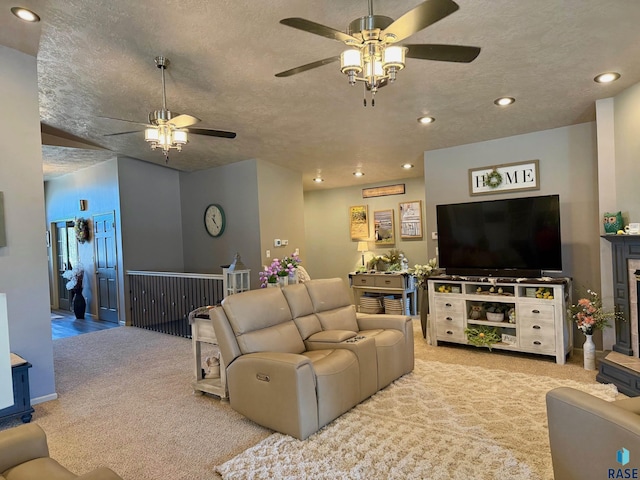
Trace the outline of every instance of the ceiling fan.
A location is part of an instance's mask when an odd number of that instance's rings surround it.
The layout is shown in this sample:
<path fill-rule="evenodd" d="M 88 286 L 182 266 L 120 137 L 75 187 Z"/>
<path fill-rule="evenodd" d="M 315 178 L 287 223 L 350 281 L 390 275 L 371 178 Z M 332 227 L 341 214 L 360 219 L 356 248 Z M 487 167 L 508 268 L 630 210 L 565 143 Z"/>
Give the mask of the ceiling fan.
<path fill-rule="evenodd" d="M 333 56 L 278 73 L 275 77 L 288 77 L 340 60 L 342 73 L 348 75 L 350 85 L 355 85 L 357 81 L 364 82 L 365 88 L 370 91 L 373 97 L 378 89 L 396 80 L 396 73 L 404 67 L 404 57 L 440 61 L 470 63 L 480 54 L 480 48 L 471 46 L 431 44 L 410 44 L 398 47 L 395 44 L 455 12 L 460 7 L 452 0 L 427 0 L 403 15 L 395 21 L 391 18 L 373 14 L 372 0 L 368 0 L 368 15 L 354 20 L 348 25 L 346 33 L 299 17 L 281 19 L 281 24 L 345 43 L 350 48 L 338 56 Z M 372 97 L 372 106 L 376 105 Z M 366 90 L 364 103 L 366 107 Z"/>
<path fill-rule="evenodd" d="M 171 149 L 182 150 L 182 146 L 188 142 L 188 134 L 201 135 L 234 139 L 237 133 L 203 128 L 193 128 L 192 126 L 202 121 L 194 116 L 186 114 L 176 114 L 166 108 L 165 70 L 170 64 L 169 59 L 159 55 L 155 59 L 156 66 L 161 70 L 162 82 L 162 109 L 151 112 L 148 116 L 148 124 L 134 121 L 110 117 L 100 117 L 146 126 L 145 133 L 145 141 L 149 142 L 152 149 L 160 148 L 168 161 L 169 152 Z M 108 134 L 104 136 L 114 136 L 140 132 L 141 129 L 116 133 Z"/>

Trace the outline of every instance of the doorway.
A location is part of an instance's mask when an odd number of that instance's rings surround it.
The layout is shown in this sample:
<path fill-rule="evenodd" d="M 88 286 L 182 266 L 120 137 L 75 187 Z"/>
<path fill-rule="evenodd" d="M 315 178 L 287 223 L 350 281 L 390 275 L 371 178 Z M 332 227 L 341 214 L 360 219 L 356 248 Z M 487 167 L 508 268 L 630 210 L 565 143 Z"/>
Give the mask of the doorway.
<path fill-rule="evenodd" d="M 66 285 L 68 280 L 62 276 L 68 270 L 73 269 L 72 258 L 75 263 L 78 258 L 78 247 L 76 238 L 74 232 L 74 221 L 60 221 L 55 223 L 56 259 L 56 264 L 55 268 L 57 277 L 56 279 L 58 304 L 58 308 L 62 310 L 70 310 L 71 306 L 71 291 L 67 290 Z"/>
<path fill-rule="evenodd" d="M 93 216 L 95 251 L 96 281 L 98 304 L 98 319 L 105 321 L 118 323 L 117 265 L 117 257 L 115 227 L 115 214 L 112 212 Z"/>

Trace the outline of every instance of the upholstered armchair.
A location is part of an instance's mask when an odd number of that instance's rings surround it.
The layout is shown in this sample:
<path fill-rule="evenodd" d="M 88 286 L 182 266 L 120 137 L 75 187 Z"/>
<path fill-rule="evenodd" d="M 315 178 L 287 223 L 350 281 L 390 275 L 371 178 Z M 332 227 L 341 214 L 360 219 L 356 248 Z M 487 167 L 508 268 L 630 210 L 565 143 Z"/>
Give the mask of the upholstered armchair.
<path fill-rule="evenodd" d="M 74 475 L 50 457 L 45 433 L 36 423 L 29 423 L 0 432 L 0 480 L 65 480 L 69 479 L 90 480 L 121 480 L 123 479 L 107 467 L 101 467 L 81 476 Z"/>
<path fill-rule="evenodd" d="M 548 392 L 546 398 L 549 435 L 555 480 L 595 480 L 610 478 L 640 478 L 640 397 L 609 402 L 579 390 L 567 387 L 559 387 Z M 630 452 L 629 459 L 625 459 L 624 449 Z M 626 476 L 627 468 L 630 475 L 636 476 Z"/>

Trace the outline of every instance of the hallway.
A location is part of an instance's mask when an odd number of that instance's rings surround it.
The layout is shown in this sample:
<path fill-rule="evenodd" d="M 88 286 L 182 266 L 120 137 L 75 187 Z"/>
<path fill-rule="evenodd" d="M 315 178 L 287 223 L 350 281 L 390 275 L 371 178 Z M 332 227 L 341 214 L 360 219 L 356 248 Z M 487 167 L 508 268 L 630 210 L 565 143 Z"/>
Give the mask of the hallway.
<path fill-rule="evenodd" d="M 119 323 L 114 323 L 91 319 L 87 317 L 84 319 L 76 319 L 72 312 L 61 310 L 51 310 L 52 338 L 54 340 L 107 329 L 118 327 Z"/>

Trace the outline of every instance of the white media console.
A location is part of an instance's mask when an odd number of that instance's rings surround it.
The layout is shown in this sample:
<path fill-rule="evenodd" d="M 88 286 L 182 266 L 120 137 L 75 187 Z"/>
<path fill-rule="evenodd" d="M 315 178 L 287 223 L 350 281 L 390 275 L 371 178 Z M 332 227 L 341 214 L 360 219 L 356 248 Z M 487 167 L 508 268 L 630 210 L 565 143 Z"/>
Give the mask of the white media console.
<path fill-rule="evenodd" d="M 463 344 L 470 344 L 464 329 L 481 326 L 495 327 L 502 338 L 501 342 L 492 344 L 492 348 L 554 356 L 557 364 L 564 364 L 573 344 L 573 329 L 567 310 L 570 303 L 571 282 L 566 278 L 504 278 L 449 276 L 434 276 L 428 279 L 429 311 L 429 344 L 437 346 L 439 341 Z M 486 312 L 483 308 L 488 302 L 503 305 L 511 311 L 511 321 L 507 313 L 501 322 L 487 320 Z"/>

